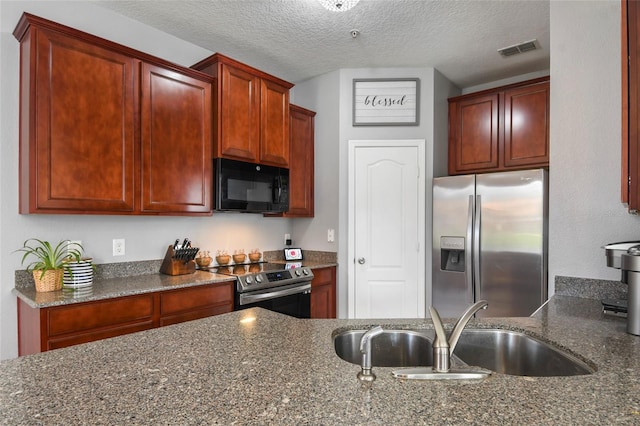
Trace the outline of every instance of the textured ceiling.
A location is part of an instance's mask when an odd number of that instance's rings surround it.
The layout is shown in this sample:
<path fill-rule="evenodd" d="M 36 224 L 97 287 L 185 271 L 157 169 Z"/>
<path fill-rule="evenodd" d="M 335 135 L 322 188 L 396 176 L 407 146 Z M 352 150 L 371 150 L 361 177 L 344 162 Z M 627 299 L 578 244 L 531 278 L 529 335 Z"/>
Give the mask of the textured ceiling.
<path fill-rule="evenodd" d="M 338 13 L 327 11 L 315 0 L 218 0 L 196 1 L 118 1 L 97 1 L 99 5 L 214 52 L 221 53 L 294 83 L 342 68 L 413 67 L 434 67 L 461 88 L 469 87 L 531 72 L 549 70 L 549 1 L 519 0 L 486 1 L 474 0 L 449 1 L 443 0 L 362 0 L 350 11 Z M 499 56 L 497 49 L 526 41 L 537 38 L 540 49 L 506 58 Z M 355 40 L 351 35 L 353 28 L 360 32 Z"/>

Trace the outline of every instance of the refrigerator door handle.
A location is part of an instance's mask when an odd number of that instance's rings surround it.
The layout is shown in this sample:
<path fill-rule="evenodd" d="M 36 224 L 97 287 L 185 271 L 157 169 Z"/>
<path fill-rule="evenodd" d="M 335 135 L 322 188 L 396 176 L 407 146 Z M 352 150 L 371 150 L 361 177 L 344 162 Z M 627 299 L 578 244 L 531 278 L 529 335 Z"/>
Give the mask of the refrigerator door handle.
<path fill-rule="evenodd" d="M 467 260 L 467 266 L 465 269 L 465 276 L 467 284 L 467 288 L 472 290 L 472 292 L 474 288 L 473 283 L 473 272 L 472 268 L 473 262 L 469 262 L 474 258 L 474 245 L 473 241 L 474 235 L 473 231 L 474 227 L 473 221 L 474 201 L 474 196 L 469 194 L 468 206 L 468 210 L 466 238 L 467 243 L 465 248 Z"/>
<path fill-rule="evenodd" d="M 476 195 L 475 218 L 475 226 L 473 238 L 473 259 L 475 283 L 474 292 L 476 301 L 481 297 L 481 287 L 480 264 L 480 255 L 481 221 L 481 195 Z"/>

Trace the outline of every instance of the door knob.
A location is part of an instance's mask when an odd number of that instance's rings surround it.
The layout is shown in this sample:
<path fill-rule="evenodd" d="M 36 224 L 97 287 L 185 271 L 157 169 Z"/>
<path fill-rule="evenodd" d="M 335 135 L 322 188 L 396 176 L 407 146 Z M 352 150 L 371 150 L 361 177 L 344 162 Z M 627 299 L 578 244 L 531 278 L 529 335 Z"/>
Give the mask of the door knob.
<path fill-rule="evenodd" d="M 365 264 L 366 261 L 365 258 L 362 257 L 358 259 L 358 263 L 361 264 Z"/>

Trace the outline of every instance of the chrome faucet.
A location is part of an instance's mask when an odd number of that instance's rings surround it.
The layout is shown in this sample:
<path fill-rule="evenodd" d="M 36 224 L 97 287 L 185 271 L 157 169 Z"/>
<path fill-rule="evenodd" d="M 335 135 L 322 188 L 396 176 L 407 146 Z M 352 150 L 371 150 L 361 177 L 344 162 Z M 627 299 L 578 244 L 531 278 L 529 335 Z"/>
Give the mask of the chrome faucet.
<path fill-rule="evenodd" d="M 482 309 L 486 309 L 488 305 L 487 301 L 481 300 L 469 307 L 456 322 L 448 340 L 438 311 L 432 306 L 429 307 L 436 334 L 433 344 L 433 357 L 434 361 L 433 370 L 438 373 L 447 373 L 450 371 L 451 357 L 463 330 L 468 322 L 476 312 Z"/>
<path fill-rule="evenodd" d="M 364 382 L 371 382 L 375 380 L 377 376 L 372 372 L 371 349 L 371 339 L 379 334 L 383 333 L 383 329 L 381 326 L 377 326 L 370 329 L 362 335 L 360 343 L 360 351 L 362 355 L 361 371 L 357 375 L 358 379 Z"/>

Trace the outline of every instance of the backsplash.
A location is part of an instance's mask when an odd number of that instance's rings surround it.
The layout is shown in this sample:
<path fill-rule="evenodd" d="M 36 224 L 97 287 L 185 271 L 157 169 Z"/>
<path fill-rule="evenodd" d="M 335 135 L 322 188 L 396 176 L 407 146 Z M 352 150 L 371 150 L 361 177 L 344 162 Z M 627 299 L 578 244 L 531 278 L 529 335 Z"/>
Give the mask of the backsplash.
<path fill-rule="evenodd" d="M 618 281 L 570 277 L 562 276 L 555 276 L 555 294 L 559 295 L 593 299 L 627 299 L 627 295 L 628 285 Z"/>
<path fill-rule="evenodd" d="M 337 253 L 335 252 L 318 251 L 306 250 L 302 250 L 303 259 L 310 262 L 324 264 L 333 264 L 337 263 Z M 263 251 L 263 257 L 265 261 L 284 261 L 284 250 L 275 250 L 271 251 Z"/>
<path fill-rule="evenodd" d="M 96 264 L 94 279 L 105 279 L 126 277 L 143 275 L 154 274 L 159 272 L 162 260 L 150 260 L 146 261 L 138 261 L 103 264 Z M 28 288 L 34 286 L 32 274 L 24 270 L 15 270 L 15 288 Z"/>
<path fill-rule="evenodd" d="M 159 273 L 160 267 L 162 263 L 162 259 L 156 260 L 126 262 L 102 264 L 96 264 L 94 280 L 102 279 L 119 278 L 144 275 L 155 274 Z M 337 253 L 333 252 L 315 251 L 309 251 L 303 250 L 303 259 L 310 262 L 322 264 L 333 264 L 337 263 Z M 24 270 L 15 270 L 15 288 L 30 288 L 34 286 L 32 274 Z M 284 261 L 284 250 L 263 251 L 263 260 L 268 261 Z"/>

